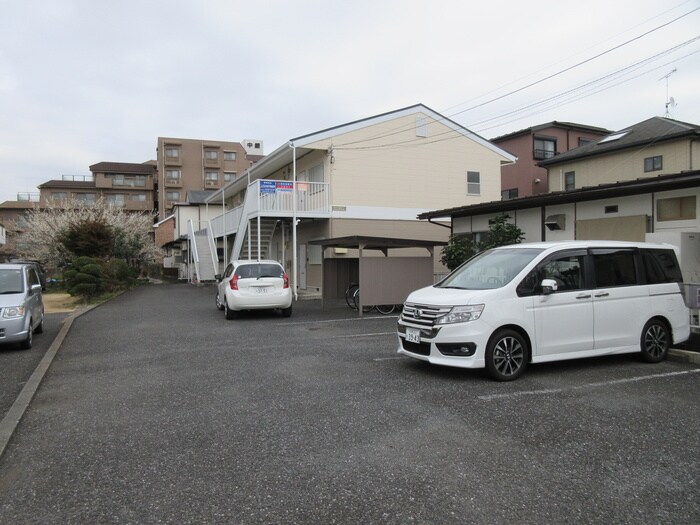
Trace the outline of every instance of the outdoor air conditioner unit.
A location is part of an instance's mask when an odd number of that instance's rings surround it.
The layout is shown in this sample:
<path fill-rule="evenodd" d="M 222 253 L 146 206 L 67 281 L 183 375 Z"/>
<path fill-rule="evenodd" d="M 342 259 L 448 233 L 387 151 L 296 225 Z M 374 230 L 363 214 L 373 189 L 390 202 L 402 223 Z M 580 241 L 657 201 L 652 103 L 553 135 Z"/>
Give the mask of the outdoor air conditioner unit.
<path fill-rule="evenodd" d="M 565 230 L 565 214 L 557 214 L 553 215 L 547 216 L 544 222 L 545 226 L 550 230 Z"/>

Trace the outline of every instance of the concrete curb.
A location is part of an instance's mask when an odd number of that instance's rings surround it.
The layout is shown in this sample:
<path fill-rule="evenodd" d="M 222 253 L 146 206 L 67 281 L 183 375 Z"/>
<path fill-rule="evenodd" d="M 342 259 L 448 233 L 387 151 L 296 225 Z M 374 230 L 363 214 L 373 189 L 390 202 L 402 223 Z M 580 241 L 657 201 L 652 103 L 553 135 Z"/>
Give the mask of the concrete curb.
<path fill-rule="evenodd" d="M 668 355 L 668 359 L 673 361 L 694 364 L 700 364 L 700 352 L 689 351 L 685 350 L 677 349 L 670 349 Z"/>
<path fill-rule="evenodd" d="M 75 312 L 65 319 L 62 326 L 57 335 L 11 407 L 0 423 L 0 458 L 2 457 L 13 434 L 37 391 L 44 376 L 48 370 L 62 343 L 69 331 L 74 320 L 84 314 L 100 305 L 101 303 L 86 307 Z"/>

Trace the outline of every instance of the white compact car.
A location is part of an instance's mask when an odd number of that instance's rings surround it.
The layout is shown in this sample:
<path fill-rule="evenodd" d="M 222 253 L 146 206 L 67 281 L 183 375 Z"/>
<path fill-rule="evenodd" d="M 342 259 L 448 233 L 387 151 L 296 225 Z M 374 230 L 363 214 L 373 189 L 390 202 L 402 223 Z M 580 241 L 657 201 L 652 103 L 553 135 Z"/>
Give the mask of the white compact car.
<path fill-rule="evenodd" d="M 689 336 L 689 312 L 683 297 L 681 271 L 671 245 L 604 241 L 572 241 L 568 242 L 520 244 L 488 250 L 473 257 L 437 284 L 415 291 L 408 296 L 398 323 L 399 353 L 435 364 L 468 368 L 485 368 L 492 378 L 503 381 L 518 378 L 529 363 L 534 363 L 595 356 L 639 352 L 643 360 L 655 363 L 664 359 L 672 343 L 684 342 Z"/>
<path fill-rule="evenodd" d="M 288 278 L 281 264 L 273 260 L 236 260 L 227 266 L 223 275 L 216 275 L 217 283 L 216 307 L 220 310 L 225 310 L 226 319 L 234 319 L 241 310 L 279 309 L 284 317 L 292 316 L 292 294 Z"/>
<path fill-rule="evenodd" d="M 40 278 L 33 264 L 19 264 L 0 264 L 0 343 L 6 343 L 19 342 L 21 349 L 31 349 L 33 342 L 33 334 L 43 332 L 44 308 L 42 297 L 42 288 Z"/>

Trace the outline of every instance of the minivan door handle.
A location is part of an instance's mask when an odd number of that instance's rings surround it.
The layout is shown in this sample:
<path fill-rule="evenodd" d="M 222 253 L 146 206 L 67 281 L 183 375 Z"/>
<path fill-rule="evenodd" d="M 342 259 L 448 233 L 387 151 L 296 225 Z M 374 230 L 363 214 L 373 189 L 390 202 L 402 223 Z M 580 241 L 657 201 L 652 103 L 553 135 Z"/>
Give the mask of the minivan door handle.
<path fill-rule="evenodd" d="M 591 298 L 591 294 L 580 294 L 576 296 L 576 299 L 584 299 Z"/>
<path fill-rule="evenodd" d="M 605 297 L 609 296 L 609 293 L 607 292 L 596 293 L 595 297 Z"/>

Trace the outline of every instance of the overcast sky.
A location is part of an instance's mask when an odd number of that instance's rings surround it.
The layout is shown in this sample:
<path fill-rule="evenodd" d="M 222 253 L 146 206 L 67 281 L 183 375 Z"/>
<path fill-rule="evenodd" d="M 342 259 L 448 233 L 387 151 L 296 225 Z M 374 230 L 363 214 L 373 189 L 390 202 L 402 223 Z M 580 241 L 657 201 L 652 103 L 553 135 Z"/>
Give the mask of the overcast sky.
<path fill-rule="evenodd" d="M 155 158 L 157 136 L 240 141 L 248 138 L 263 139 L 266 154 L 297 136 L 421 102 L 487 138 L 558 119 L 616 130 L 665 113 L 667 73 L 669 94 L 678 104 L 670 110 L 672 118 L 700 125 L 700 38 L 700 4 L 700 0 L 653 0 L 523 1 L 309 0 L 286 1 L 166 0 L 0 0 L 0 202 L 15 199 L 18 192 L 37 192 L 36 185 L 63 175 L 90 174 L 88 166 L 101 161 L 142 162 Z"/>

